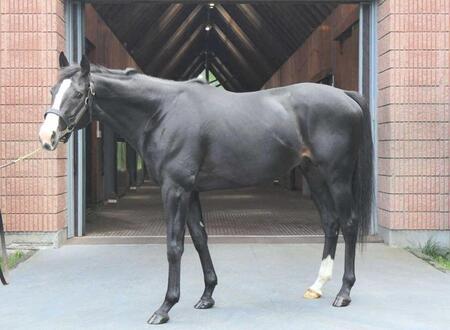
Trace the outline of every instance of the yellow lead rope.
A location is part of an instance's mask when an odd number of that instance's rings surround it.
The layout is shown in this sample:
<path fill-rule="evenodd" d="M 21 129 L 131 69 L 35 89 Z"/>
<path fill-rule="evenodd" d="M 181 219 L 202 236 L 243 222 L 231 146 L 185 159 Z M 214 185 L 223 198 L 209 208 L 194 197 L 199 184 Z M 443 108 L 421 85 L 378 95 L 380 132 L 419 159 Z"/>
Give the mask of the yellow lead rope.
<path fill-rule="evenodd" d="M 16 159 L 8 163 L 1 165 L 0 168 L 1 169 L 5 168 L 14 164 L 18 162 L 28 158 L 32 156 L 41 150 L 41 147 L 38 147 L 37 149 L 31 152 Z"/>
<path fill-rule="evenodd" d="M 2 257 L 2 261 L 3 265 L 0 265 L 0 280 L 4 286 L 8 284 L 7 277 L 8 270 L 7 265 L 7 256 L 5 239 L 4 232 L 3 221 L 1 211 L 0 212 L 0 250 Z M 0 169 L 2 169 L 17 163 L 32 156 L 41 150 L 41 147 L 38 147 L 37 149 L 14 160 L 0 166 Z"/>

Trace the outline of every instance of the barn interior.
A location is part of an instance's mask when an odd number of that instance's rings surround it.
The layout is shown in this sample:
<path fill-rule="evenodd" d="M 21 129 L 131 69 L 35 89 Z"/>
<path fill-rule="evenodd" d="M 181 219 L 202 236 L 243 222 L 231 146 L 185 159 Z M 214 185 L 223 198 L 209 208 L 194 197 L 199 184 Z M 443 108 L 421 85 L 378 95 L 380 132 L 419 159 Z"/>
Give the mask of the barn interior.
<path fill-rule="evenodd" d="M 360 9 L 358 4 L 346 4 L 318 2 L 201 3 L 134 2 L 128 5 L 118 1 L 93 1 L 85 7 L 85 51 L 92 62 L 113 68 L 134 67 L 146 74 L 167 79 L 185 80 L 201 76 L 214 86 L 239 93 L 283 86 L 300 82 L 313 82 L 327 84 L 350 90 L 358 90 L 359 77 L 360 28 L 359 21 Z M 165 224 L 159 190 L 147 175 L 142 160 L 127 143 L 106 126 L 94 121 L 87 130 L 86 187 L 87 216 L 86 225 L 86 237 L 162 237 L 165 233 Z M 210 237 L 224 238 L 241 237 L 318 237 L 322 235 L 318 214 L 309 196 L 308 188 L 298 169 L 294 169 L 284 177 L 277 178 L 268 186 L 228 191 L 207 192 L 201 195 L 205 221 Z"/>

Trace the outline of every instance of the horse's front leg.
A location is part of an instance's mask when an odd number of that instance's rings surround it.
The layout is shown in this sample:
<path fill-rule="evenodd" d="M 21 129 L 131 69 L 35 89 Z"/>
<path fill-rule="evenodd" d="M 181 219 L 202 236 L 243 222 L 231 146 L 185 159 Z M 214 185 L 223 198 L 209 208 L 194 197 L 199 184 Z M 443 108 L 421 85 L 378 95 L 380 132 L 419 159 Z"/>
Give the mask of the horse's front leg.
<path fill-rule="evenodd" d="M 164 302 L 161 306 L 152 316 L 147 322 L 151 324 L 159 324 L 166 323 L 169 319 L 168 311 L 179 301 L 180 295 L 180 267 L 181 259 L 184 249 L 184 240 L 186 221 L 189 209 L 190 193 L 185 191 L 183 188 L 171 182 L 165 182 L 162 187 L 162 195 L 167 221 L 167 256 L 169 265 L 168 286 Z"/>

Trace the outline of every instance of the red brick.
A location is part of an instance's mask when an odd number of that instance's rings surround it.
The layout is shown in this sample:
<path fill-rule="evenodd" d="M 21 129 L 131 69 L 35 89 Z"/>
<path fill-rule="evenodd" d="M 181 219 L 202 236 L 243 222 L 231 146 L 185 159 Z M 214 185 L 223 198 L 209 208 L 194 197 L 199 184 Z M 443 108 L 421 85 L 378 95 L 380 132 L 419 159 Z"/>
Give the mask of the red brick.
<path fill-rule="evenodd" d="M 450 220 L 448 211 L 450 179 L 449 172 L 450 142 L 449 88 L 450 64 L 450 10 L 448 1 L 422 0 L 411 2 L 396 0 L 387 0 L 379 4 L 379 22 L 378 26 L 379 54 L 378 134 L 379 194 L 379 224 L 385 227 L 395 229 L 448 229 Z"/>
<path fill-rule="evenodd" d="M 1 164 L 34 150 L 38 145 L 37 136 L 39 124 L 42 120 L 42 115 L 50 100 L 49 89 L 56 79 L 58 66 L 56 58 L 59 51 L 64 49 L 64 28 L 63 5 L 60 0 L 45 0 L 41 1 L 25 0 L 23 1 L 1 1 L 0 36 L 0 161 Z M 7 230 L 24 231 L 54 231 L 60 229 L 65 225 L 66 175 L 66 149 L 63 145 L 57 152 L 51 153 L 42 151 L 29 159 L 0 171 L 0 204 L 5 217 Z"/>

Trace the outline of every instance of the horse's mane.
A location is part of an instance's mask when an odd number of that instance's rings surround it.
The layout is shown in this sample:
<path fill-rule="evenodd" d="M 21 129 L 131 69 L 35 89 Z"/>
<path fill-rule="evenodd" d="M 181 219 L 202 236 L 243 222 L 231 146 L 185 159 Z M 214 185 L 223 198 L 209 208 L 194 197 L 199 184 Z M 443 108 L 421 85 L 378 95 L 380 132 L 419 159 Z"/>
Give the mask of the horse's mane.
<path fill-rule="evenodd" d="M 92 73 L 102 73 L 114 75 L 125 76 L 132 76 L 140 74 L 149 78 L 153 80 L 158 81 L 165 83 L 171 82 L 178 83 L 175 81 L 161 78 L 153 77 L 152 76 L 140 73 L 134 68 L 127 68 L 123 70 L 117 69 L 110 69 L 100 65 L 91 64 L 90 69 Z M 69 79 L 81 70 L 80 64 L 75 64 L 59 69 L 59 80 Z M 199 78 L 193 78 L 195 79 L 186 80 L 181 83 L 192 83 L 207 84 L 206 80 Z"/>

